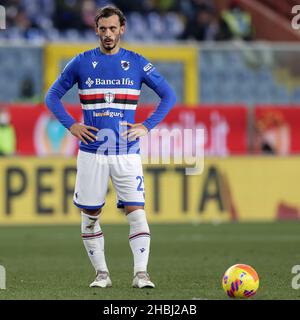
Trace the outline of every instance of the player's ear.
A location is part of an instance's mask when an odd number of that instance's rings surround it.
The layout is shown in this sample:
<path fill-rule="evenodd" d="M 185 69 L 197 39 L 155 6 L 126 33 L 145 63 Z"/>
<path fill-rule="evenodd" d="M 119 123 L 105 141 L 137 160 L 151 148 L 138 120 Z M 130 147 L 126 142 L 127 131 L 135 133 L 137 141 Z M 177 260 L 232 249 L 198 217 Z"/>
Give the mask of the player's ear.
<path fill-rule="evenodd" d="M 100 35 L 99 34 L 98 26 L 96 26 L 94 27 L 95 33 L 96 35 Z"/>
<path fill-rule="evenodd" d="M 125 32 L 125 25 L 124 25 L 120 27 L 120 32 L 122 36 Z"/>

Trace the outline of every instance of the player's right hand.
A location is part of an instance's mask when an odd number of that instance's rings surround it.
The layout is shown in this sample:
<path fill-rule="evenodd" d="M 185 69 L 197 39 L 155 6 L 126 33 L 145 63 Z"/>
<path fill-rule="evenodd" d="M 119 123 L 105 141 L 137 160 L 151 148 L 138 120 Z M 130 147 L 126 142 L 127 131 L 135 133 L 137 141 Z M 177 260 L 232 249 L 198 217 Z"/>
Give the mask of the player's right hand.
<path fill-rule="evenodd" d="M 90 133 L 89 129 L 97 132 L 100 130 L 95 127 L 86 125 L 78 123 L 74 123 L 69 129 L 69 130 L 72 134 L 83 142 L 83 143 L 88 144 L 87 140 L 94 142 L 98 139 L 96 137 L 91 131 Z"/>

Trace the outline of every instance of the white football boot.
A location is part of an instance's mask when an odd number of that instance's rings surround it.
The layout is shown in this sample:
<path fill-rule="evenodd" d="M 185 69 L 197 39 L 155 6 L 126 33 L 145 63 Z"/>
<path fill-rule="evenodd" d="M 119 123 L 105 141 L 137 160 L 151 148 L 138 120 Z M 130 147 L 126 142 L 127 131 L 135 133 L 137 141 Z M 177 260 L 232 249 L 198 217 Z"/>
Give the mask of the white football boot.
<path fill-rule="evenodd" d="M 137 272 L 133 278 L 132 287 L 137 288 L 155 288 L 155 286 L 153 282 L 151 282 L 149 275 L 147 272 Z"/>
<path fill-rule="evenodd" d="M 112 282 L 109 276 L 109 273 L 105 271 L 98 271 L 95 279 L 90 285 L 90 287 L 98 287 L 103 288 L 112 287 Z"/>

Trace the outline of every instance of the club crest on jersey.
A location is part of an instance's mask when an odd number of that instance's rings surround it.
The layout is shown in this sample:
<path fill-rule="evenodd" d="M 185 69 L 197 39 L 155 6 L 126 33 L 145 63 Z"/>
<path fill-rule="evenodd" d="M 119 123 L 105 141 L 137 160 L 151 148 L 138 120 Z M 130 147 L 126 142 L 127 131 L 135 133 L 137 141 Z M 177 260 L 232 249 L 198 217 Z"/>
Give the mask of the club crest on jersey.
<path fill-rule="evenodd" d="M 104 94 L 104 98 L 107 104 L 108 102 L 109 104 L 113 102 L 115 98 L 115 94 L 111 92 L 108 92 Z"/>
<path fill-rule="evenodd" d="M 121 62 L 121 67 L 126 71 L 129 69 L 130 65 L 129 61 L 124 61 L 123 59 Z"/>

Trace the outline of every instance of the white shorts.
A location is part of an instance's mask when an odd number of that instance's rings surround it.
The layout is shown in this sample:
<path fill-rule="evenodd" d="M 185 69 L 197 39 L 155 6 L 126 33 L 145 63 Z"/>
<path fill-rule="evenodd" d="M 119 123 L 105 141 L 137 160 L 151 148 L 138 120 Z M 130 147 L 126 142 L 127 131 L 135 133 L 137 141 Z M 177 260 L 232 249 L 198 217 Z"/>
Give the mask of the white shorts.
<path fill-rule="evenodd" d="M 83 209 L 98 209 L 104 206 L 110 177 L 117 194 L 117 204 L 118 208 L 123 208 L 128 205 L 143 206 L 145 202 L 144 179 L 141 158 L 139 154 L 109 155 L 108 156 L 99 154 L 90 153 L 79 150 L 77 160 L 77 171 L 75 187 L 73 201 L 76 206 Z"/>

